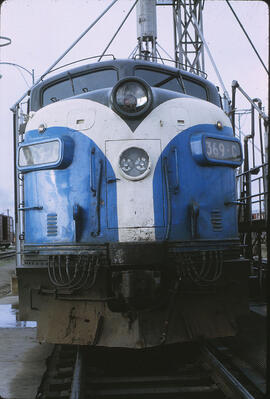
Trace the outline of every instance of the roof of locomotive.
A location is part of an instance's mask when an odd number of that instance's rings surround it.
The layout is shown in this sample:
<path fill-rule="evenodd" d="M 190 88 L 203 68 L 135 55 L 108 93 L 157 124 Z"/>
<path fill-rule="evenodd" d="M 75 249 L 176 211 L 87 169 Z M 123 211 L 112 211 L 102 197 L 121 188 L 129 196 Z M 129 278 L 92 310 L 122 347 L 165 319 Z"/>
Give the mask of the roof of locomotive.
<path fill-rule="evenodd" d="M 91 63 L 63 71 L 52 76 L 42 81 L 34 87 L 31 92 L 31 104 L 30 106 L 31 110 L 35 111 L 42 107 L 40 93 L 47 87 L 51 86 L 55 83 L 69 79 L 72 77 L 83 75 L 92 71 L 97 71 L 109 69 L 113 69 L 117 70 L 119 80 L 130 76 L 134 76 L 134 71 L 138 68 L 144 68 L 148 70 L 159 71 L 159 72 L 168 73 L 172 75 L 179 76 L 179 72 L 183 78 L 197 83 L 203 86 L 207 90 L 208 100 L 220 107 L 220 99 L 216 86 L 204 78 L 196 74 L 167 65 L 143 60 L 125 59 L 113 59 L 113 60 Z"/>

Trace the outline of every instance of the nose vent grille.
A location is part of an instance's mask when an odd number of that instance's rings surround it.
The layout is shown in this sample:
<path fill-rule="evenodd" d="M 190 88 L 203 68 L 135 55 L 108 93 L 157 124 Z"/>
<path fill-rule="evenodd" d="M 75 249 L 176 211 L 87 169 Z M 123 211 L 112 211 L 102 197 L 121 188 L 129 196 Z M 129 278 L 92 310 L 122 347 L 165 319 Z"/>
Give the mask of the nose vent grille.
<path fill-rule="evenodd" d="M 214 231 L 222 231 L 222 218 L 221 211 L 217 209 L 211 211 L 211 220 L 212 226 Z"/>
<path fill-rule="evenodd" d="M 47 236 L 56 236 L 57 234 L 57 214 L 55 213 L 50 213 L 52 214 L 47 214 Z"/>

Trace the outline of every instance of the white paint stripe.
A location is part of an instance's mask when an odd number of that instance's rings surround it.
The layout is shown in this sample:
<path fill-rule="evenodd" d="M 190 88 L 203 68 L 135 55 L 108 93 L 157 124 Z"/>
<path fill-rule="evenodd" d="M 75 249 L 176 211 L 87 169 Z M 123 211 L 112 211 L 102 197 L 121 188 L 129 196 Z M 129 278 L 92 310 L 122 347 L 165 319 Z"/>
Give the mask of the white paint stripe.
<path fill-rule="evenodd" d="M 153 179 L 155 168 L 161 152 L 160 140 L 118 140 L 116 141 L 106 141 L 106 157 L 111 160 L 111 164 L 115 173 L 117 179 L 117 206 L 119 234 L 119 241 L 131 241 L 139 239 L 155 240 L 154 227 L 155 222 L 154 217 L 153 190 Z M 150 173 L 143 179 L 136 181 L 132 181 L 126 178 L 121 174 L 119 166 L 119 158 L 122 152 L 130 147 L 139 147 L 146 151 L 149 156 L 151 164 Z M 135 229 L 131 230 L 132 226 Z"/>

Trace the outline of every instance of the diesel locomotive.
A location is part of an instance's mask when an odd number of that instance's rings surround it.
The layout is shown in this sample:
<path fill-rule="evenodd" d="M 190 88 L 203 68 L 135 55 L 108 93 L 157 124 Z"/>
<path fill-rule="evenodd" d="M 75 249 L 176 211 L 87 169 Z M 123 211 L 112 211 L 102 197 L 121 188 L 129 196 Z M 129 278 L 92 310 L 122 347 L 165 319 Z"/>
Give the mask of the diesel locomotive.
<path fill-rule="evenodd" d="M 240 141 L 234 137 L 230 121 L 222 108 L 218 89 L 206 79 L 183 70 L 147 61 L 133 59 L 113 60 L 73 68 L 60 73 L 39 83 L 31 89 L 28 118 L 24 134 L 17 153 L 17 168 L 24 181 L 24 201 L 22 209 L 24 220 L 24 249 L 23 264 L 17 267 L 20 301 L 20 317 L 24 320 L 38 320 L 38 340 L 47 342 L 116 347 L 139 348 L 235 334 L 238 316 L 247 310 L 247 287 L 248 264 L 242 256 L 237 227 L 237 207 L 235 179 L 235 169 L 242 163 L 242 151 Z"/>

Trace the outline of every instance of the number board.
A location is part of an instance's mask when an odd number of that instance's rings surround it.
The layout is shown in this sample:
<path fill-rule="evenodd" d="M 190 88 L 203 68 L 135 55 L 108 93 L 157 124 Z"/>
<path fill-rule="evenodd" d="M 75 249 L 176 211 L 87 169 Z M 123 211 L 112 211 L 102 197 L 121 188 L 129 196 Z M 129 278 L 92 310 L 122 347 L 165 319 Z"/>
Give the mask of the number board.
<path fill-rule="evenodd" d="M 218 139 L 207 137 L 209 138 L 205 138 L 205 146 L 206 156 L 210 159 L 226 161 L 239 162 L 241 161 L 241 151 L 240 144 L 237 142 Z"/>

